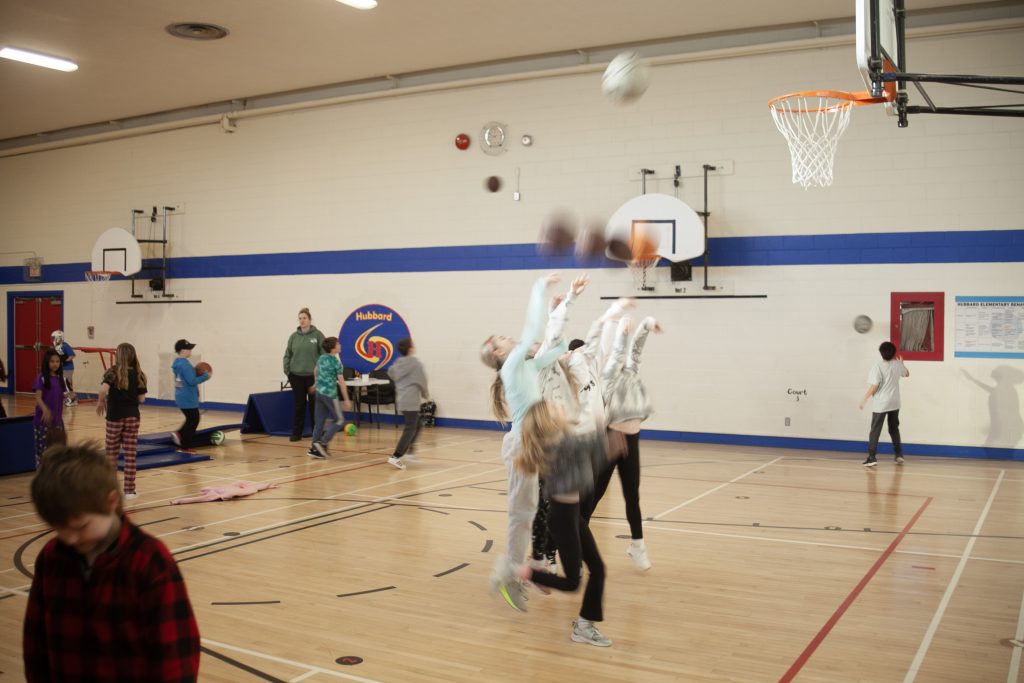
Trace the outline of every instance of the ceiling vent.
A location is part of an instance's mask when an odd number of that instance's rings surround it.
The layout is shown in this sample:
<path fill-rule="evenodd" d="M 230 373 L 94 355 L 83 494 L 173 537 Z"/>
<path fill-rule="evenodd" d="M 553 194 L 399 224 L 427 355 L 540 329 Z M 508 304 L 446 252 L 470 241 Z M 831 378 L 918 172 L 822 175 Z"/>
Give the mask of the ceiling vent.
<path fill-rule="evenodd" d="M 166 31 L 172 36 L 185 39 L 208 41 L 221 39 L 228 35 L 229 31 L 225 28 L 212 24 L 197 22 L 181 22 L 171 24 L 166 27 Z"/>

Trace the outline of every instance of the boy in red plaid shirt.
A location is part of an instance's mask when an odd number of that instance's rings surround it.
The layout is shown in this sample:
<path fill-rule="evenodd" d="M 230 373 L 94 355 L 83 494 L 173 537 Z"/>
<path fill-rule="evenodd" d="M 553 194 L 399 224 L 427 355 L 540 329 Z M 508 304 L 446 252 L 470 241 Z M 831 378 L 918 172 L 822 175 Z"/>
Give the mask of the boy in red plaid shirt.
<path fill-rule="evenodd" d="M 31 486 L 31 496 L 39 516 L 54 528 L 57 534 L 38 555 L 24 625 L 23 652 L 27 682 L 48 681 L 191 682 L 197 679 L 201 640 L 183 580 L 165 544 L 137 528 L 124 516 L 115 470 L 98 444 L 53 447 L 46 452 Z"/>

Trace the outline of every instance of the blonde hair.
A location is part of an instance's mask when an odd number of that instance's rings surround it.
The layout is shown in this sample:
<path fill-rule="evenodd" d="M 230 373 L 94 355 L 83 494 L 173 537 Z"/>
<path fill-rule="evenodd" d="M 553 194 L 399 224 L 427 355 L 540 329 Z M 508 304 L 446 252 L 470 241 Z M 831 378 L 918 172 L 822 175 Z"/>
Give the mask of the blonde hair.
<path fill-rule="evenodd" d="M 500 373 L 499 371 L 495 376 L 490 388 L 492 407 L 495 416 L 502 424 L 508 420 L 508 412 L 504 402 L 504 388 Z"/>
<path fill-rule="evenodd" d="M 487 366 L 495 370 L 500 370 L 501 362 L 495 354 L 495 348 L 493 342 L 494 336 L 492 335 L 485 340 L 480 349 L 480 360 Z"/>
<path fill-rule="evenodd" d="M 127 390 L 129 387 L 129 374 L 130 370 L 135 369 L 138 377 L 138 386 L 141 388 L 147 386 L 147 380 L 145 375 L 138 360 L 135 348 L 130 343 L 120 343 L 116 349 L 113 370 L 117 388 L 121 390 Z"/>
<path fill-rule="evenodd" d="M 560 411 L 553 410 L 548 402 L 542 400 L 530 407 L 524 417 L 521 427 L 522 451 L 515 457 L 514 466 L 523 473 L 543 475 L 550 467 L 555 449 L 564 437 L 569 426 Z"/>

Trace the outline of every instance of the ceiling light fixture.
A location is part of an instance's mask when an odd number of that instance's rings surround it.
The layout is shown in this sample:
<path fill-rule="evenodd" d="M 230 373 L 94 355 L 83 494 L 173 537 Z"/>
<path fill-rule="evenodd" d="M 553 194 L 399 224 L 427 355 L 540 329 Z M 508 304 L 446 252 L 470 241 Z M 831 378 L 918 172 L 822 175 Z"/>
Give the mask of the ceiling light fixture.
<path fill-rule="evenodd" d="M 9 47 L 5 47 L 0 50 L 0 58 L 4 58 L 43 67 L 66 72 L 72 72 L 78 70 L 78 65 L 70 61 L 37 53 Z"/>
<path fill-rule="evenodd" d="M 376 8 L 378 4 L 377 0 L 337 0 L 337 1 L 354 8 L 364 10 Z"/>

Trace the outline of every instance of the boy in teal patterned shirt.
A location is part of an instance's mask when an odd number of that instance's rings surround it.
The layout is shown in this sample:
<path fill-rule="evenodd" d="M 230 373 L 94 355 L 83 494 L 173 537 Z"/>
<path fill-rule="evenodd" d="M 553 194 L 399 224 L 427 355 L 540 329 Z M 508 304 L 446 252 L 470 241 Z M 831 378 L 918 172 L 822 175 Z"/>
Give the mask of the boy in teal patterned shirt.
<path fill-rule="evenodd" d="M 311 458 L 324 459 L 329 455 L 327 447 L 336 432 L 341 427 L 343 420 L 342 406 L 339 402 L 339 386 L 341 390 L 344 410 L 351 410 L 352 406 L 343 376 L 343 367 L 339 359 L 340 345 L 338 338 L 329 336 L 322 344 L 325 353 L 318 358 L 315 370 L 315 388 L 316 392 L 315 419 L 311 447 L 307 453 Z"/>

